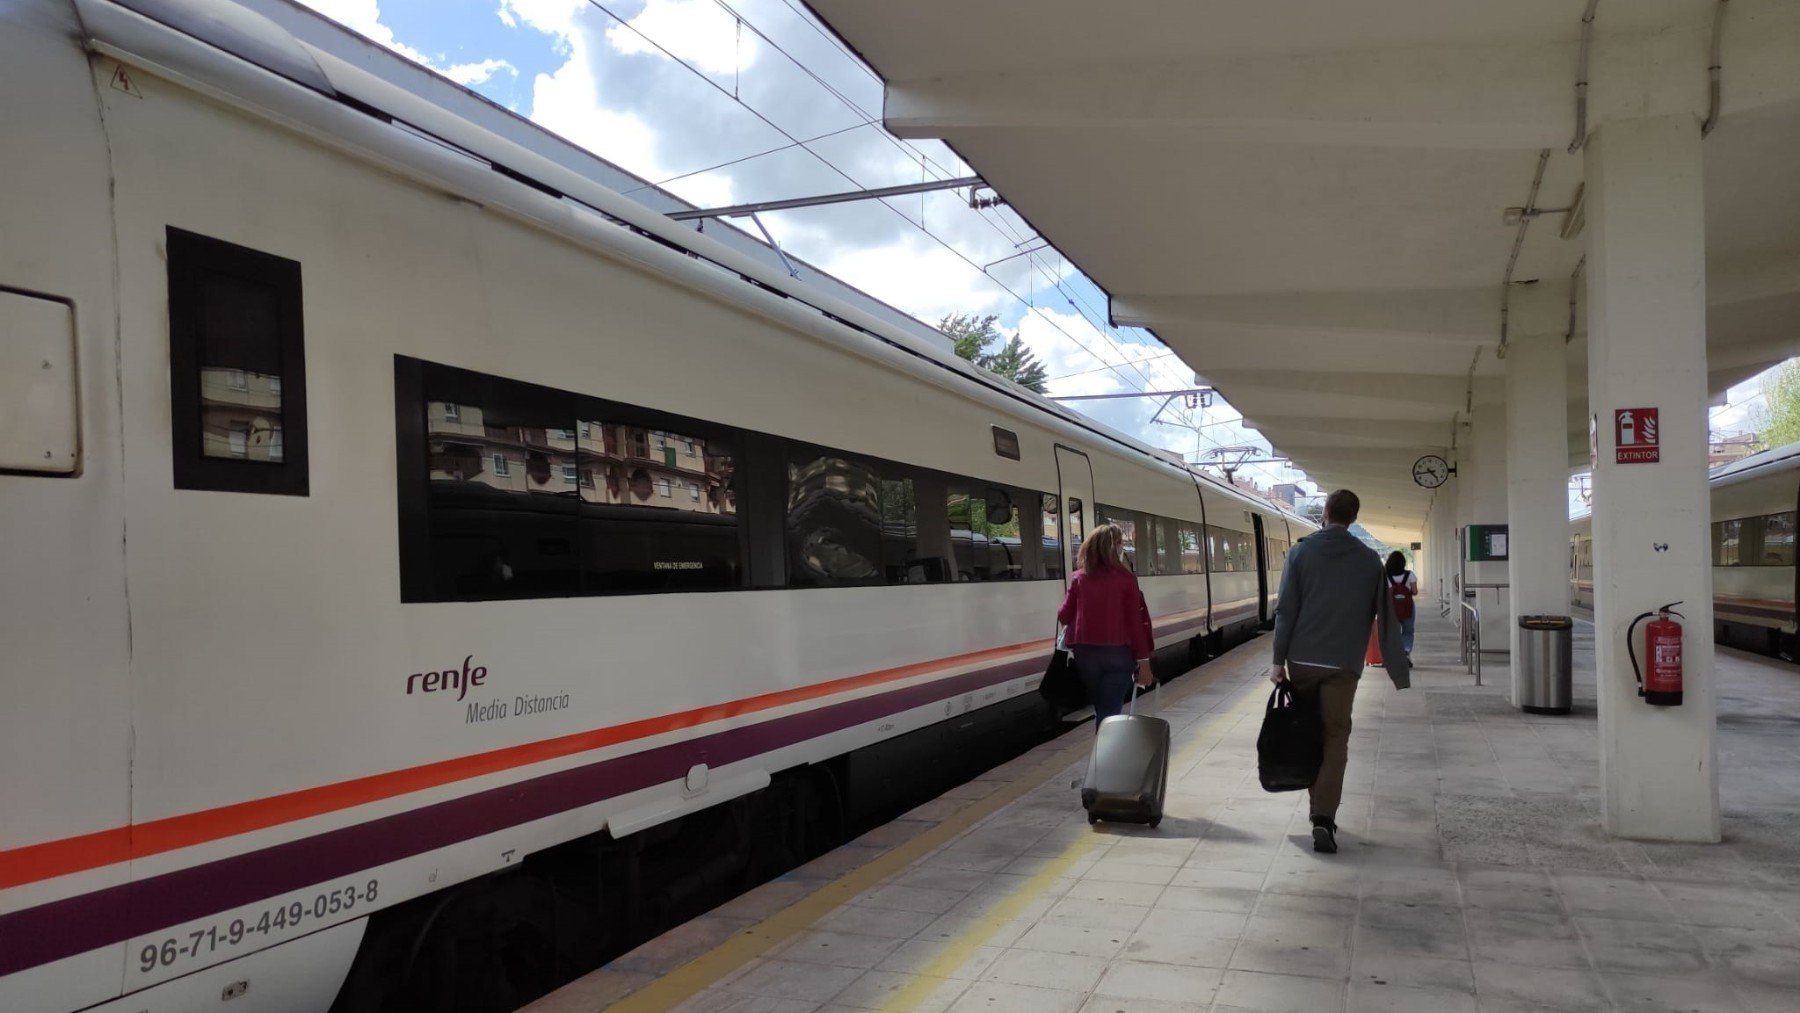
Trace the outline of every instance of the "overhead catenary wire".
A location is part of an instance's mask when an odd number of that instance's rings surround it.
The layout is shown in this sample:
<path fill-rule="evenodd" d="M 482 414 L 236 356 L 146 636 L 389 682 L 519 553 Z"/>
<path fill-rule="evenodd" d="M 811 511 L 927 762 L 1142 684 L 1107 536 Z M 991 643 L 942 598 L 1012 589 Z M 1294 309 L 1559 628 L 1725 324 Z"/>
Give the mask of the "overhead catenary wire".
<path fill-rule="evenodd" d="M 752 33 L 865 122 L 877 123 L 876 115 L 829 82 L 724 0 L 713 0 L 714 4 L 733 18 L 738 26 L 749 28 Z M 922 173 L 935 172 L 942 178 L 967 174 L 959 170 L 945 167 L 912 143 L 896 138 L 883 129 L 877 135 L 897 150 L 916 161 Z M 809 19 L 803 17 L 810 27 L 833 43 L 835 49 L 880 84 L 880 78 Z M 986 224 L 1017 242 L 1021 237 L 1011 227 L 1001 228 L 1004 218 L 979 216 Z"/>
<path fill-rule="evenodd" d="M 737 21 L 738 25 L 749 28 L 751 32 L 862 119 L 873 122 L 877 119 L 876 115 L 862 106 L 826 80 L 811 67 L 801 61 L 724 0 L 713 0 L 714 4 Z M 927 164 L 948 176 L 963 175 L 941 166 L 913 145 L 884 132 L 883 137 L 904 154 L 910 154 L 923 167 Z"/>
<path fill-rule="evenodd" d="M 685 68 L 802 150 L 858 188 L 866 188 L 859 180 L 794 136 L 759 110 L 731 92 L 698 68 L 677 56 L 661 43 L 598 0 L 586 0 L 589 4 L 648 43 L 665 57 Z M 1112 364 L 1043 311 L 1001 281 L 981 272 L 1001 288 L 1100 363 L 1106 364 L 1124 380 L 1123 370 Z M 975 270 L 980 272 L 980 265 L 918 222 L 914 221 L 887 200 L 882 198 L 879 202 Z M 1133 367 L 1145 384 L 1153 383 L 1150 375 Z"/>
<path fill-rule="evenodd" d="M 622 192 L 621 196 L 628 196 L 647 190 L 661 188 L 669 184 L 789 150 L 808 144 L 867 127 L 875 127 L 879 130 L 879 125 L 872 122 L 863 122 L 836 129 L 802 139 L 682 173 L 642 185 Z"/>

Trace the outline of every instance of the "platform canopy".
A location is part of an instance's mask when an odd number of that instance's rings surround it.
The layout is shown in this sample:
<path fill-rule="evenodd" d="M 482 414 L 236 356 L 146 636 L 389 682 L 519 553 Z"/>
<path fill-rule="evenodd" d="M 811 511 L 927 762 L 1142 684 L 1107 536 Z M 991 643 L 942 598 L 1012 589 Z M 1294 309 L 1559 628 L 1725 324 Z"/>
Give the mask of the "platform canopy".
<path fill-rule="evenodd" d="M 1430 495 L 1411 481 L 1412 462 L 1430 452 L 1456 459 L 1452 444 L 1473 403 L 1500 399 L 1503 284 L 1520 227 L 1507 208 L 1536 207 L 1511 274 L 1514 294 L 1530 288 L 1539 332 L 1580 292 L 1581 216 L 1584 165 L 1574 141 L 1583 0 L 1147 0 L 1126 4 L 983 0 L 811 0 L 812 8 L 886 80 L 885 126 L 902 137 L 945 139 L 1022 215 L 1110 294 L 1114 322 L 1150 328 L 1317 482 L 1359 489 L 1370 530 L 1393 541 L 1418 539 Z M 1720 115 L 1704 146 L 1710 388 L 1713 395 L 1800 350 L 1800 3 L 1782 0 L 1731 0 L 1722 22 Z M 1592 23 L 1587 122 L 1678 109 L 1707 114 L 1709 50 L 1719 4 L 1702 0 L 1600 0 Z M 1584 335 L 1579 311 L 1568 348 L 1570 465 L 1586 465 L 1588 450 Z"/>

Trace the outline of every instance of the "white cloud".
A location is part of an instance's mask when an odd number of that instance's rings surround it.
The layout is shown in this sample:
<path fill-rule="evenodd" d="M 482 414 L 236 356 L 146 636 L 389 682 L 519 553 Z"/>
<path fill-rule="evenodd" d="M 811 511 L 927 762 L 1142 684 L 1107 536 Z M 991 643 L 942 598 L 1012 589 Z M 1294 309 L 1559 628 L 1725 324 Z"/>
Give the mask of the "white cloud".
<path fill-rule="evenodd" d="M 382 45 L 414 61 L 432 67 L 433 61 L 418 51 L 399 42 L 390 28 L 381 22 L 377 0 L 300 0 L 307 6 Z"/>
<path fill-rule="evenodd" d="M 509 62 L 502 59 L 488 59 L 477 62 L 453 65 L 444 69 L 443 74 L 460 85 L 469 86 L 486 82 L 497 73 L 503 71 L 516 76 L 519 71 Z"/>
<path fill-rule="evenodd" d="M 568 57 L 555 72 L 534 77 L 530 119 L 638 175 L 655 180 L 677 173 L 660 159 L 661 135 L 637 114 L 609 103 L 601 91 L 605 80 L 597 60 L 604 59 L 608 46 L 595 44 L 595 30 L 577 9 L 545 3 L 528 4 L 520 0 L 506 0 L 518 17 L 538 28 L 555 31 Z M 683 197 L 696 203 L 732 203 L 731 178 L 713 176 L 693 179 L 680 191 Z"/>
<path fill-rule="evenodd" d="M 554 35 L 570 35 L 577 15 L 590 7 L 586 0 L 501 0 L 497 12 L 501 21 L 510 27 L 522 23 L 543 32 Z"/>
<path fill-rule="evenodd" d="M 909 230 L 894 241 L 872 246 L 833 245 L 813 261 L 826 272 L 933 325 L 946 314 L 1000 314 L 1014 304 L 1006 293 L 966 262 L 921 233 Z M 790 233 L 786 217 L 771 228 L 779 240 Z"/>
<path fill-rule="evenodd" d="M 679 59 L 711 74 L 730 75 L 744 71 L 753 65 L 760 51 L 758 39 L 748 30 L 740 30 L 737 20 L 710 0 L 648 0 L 639 14 L 626 20 L 630 28 L 615 23 L 606 32 L 608 42 L 622 55 L 661 54 L 660 46 Z"/>
<path fill-rule="evenodd" d="M 501 59 L 489 59 L 447 66 L 414 48 L 399 41 L 391 28 L 381 21 L 381 13 L 377 0 L 299 0 L 305 5 L 412 61 L 439 71 L 460 85 L 471 86 L 485 82 L 495 74 L 503 71 L 516 75 L 518 70 L 508 61 Z"/>

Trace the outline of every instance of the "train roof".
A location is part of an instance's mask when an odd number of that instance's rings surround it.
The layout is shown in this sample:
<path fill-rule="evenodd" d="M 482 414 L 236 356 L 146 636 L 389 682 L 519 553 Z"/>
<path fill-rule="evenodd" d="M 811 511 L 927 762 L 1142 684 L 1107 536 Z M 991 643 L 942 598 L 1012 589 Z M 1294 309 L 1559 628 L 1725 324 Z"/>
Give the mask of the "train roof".
<path fill-rule="evenodd" d="M 1710 471 L 1708 477 L 1709 484 L 1713 486 L 1728 485 L 1773 473 L 1792 470 L 1800 466 L 1800 442 L 1795 442 L 1759 452 L 1721 466 Z"/>

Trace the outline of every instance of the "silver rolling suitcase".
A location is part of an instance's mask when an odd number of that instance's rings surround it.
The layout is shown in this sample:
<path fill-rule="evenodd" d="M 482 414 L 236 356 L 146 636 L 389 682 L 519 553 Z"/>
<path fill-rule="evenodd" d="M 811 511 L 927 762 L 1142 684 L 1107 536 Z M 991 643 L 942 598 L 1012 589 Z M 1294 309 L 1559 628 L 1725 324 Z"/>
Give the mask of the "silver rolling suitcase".
<path fill-rule="evenodd" d="M 1112 716 L 1101 722 L 1096 732 L 1088 773 L 1080 793 L 1091 825 L 1101 820 L 1144 823 L 1156 828 L 1162 818 L 1167 782 L 1171 735 L 1169 722 L 1158 717 L 1135 715 L 1136 683 L 1127 713 Z"/>

